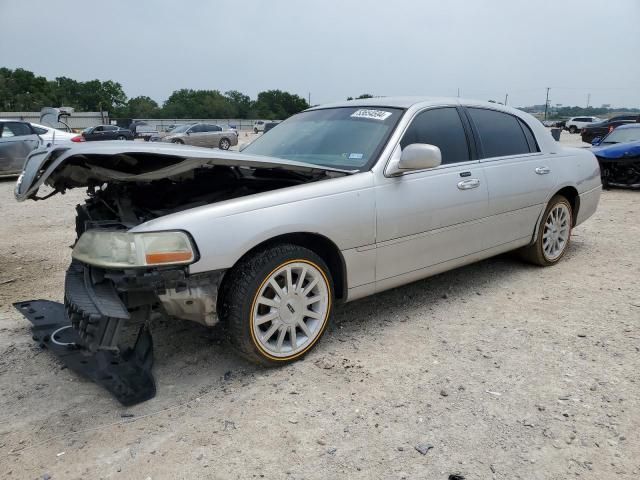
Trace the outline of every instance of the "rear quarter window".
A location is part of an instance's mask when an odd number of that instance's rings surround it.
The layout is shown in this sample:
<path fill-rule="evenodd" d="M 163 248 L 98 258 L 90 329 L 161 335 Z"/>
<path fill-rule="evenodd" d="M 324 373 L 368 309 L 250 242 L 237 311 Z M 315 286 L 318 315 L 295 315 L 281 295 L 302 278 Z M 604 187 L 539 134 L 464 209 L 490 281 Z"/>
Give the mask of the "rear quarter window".
<path fill-rule="evenodd" d="M 510 114 L 493 110 L 477 108 L 466 108 L 477 131 L 482 149 L 482 158 L 489 158 L 523 154 L 527 154 L 537 150 L 537 145 L 532 133 L 525 124 L 523 126 L 521 120 Z M 535 146 L 535 150 L 530 147 L 531 140 Z M 528 140 L 525 130 L 532 137 Z"/>

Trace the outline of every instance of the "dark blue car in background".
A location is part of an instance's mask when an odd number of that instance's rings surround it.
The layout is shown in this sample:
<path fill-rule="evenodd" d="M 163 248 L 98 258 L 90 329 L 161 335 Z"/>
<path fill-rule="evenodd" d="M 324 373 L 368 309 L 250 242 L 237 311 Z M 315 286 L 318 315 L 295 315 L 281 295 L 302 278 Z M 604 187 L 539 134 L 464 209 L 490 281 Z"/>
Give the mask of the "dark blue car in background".
<path fill-rule="evenodd" d="M 603 188 L 620 187 L 640 189 L 640 123 L 621 125 L 602 138 L 598 137 L 592 141 L 592 151 L 596 156 L 600 165 Z"/>

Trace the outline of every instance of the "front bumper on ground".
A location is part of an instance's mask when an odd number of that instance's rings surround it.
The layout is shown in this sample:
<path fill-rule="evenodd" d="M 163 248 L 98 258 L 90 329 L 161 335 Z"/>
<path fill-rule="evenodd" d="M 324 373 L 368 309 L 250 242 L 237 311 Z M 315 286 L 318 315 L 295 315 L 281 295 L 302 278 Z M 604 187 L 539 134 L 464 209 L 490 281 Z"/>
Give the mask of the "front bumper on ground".
<path fill-rule="evenodd" d="M 139 403 L 155 396 L 156 389 L 151 370 L 153 359 L 153 344 L 148 325 L 152 316 L 163 315 L 195 321 L 210 326 L 217 322 L 216 305 L 219 285 L 224 272 L 217 271 L 189 276 L 184 267 L 157 269 L 109 270 L 89 266 L 73 260 L 66 273 L 64 304 L 42 300 L 20 302 L 13 305 L 31 322 L 34 340 L 57 355 L 67 367 L 99 384 L 109 391 L 124 405 Z M 141 325 L 134 347 L 123 347 L 118 340 L 125 327 Z"/>
<path fill-rule="evenodd" d="M 126 406 L 134 405 L 154 397 L 156 393 L 155 381 L 151 372 L 153 361 L 153 344 L 151 335 L 146 325 L 142 326 L 134 346 L 123 350 L 111 348 L 92 351 L 86 348 L 83 336 L 88 336 L 93 331 L 105 333 L 109 331 L 112 319 L 88 312 L 92 307 L 90 297 L 96 293 L 89 288 L 82 292 L 74 288 L 73 296 L 86 295 L 88 310 L 82 310 L 79 305 L 65 300 L 66 305 L 46 300 L 34 300 L 13 304 L 32 324 L 33 339 L 42 347 L 50 350 L 71 370 L 90 379 L 112 393 L 119 402 Z M 83 317 L 79 323 L 85 329 L 78 329 L 72 325 L 68 313 L 72 309 L 72 318 Z"/>

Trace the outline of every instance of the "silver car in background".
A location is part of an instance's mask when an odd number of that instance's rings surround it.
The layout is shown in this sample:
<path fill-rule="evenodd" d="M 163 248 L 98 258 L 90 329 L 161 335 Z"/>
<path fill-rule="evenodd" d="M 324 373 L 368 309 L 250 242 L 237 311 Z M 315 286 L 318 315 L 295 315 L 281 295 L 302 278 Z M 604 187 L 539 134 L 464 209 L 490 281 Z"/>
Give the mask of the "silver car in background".
<path fill-rule="evenodd" d="M 13 176 L 17 175 L 22 171 L 26 158 L 30 152 L 42 145 L 42 141 L 37 132 L 31 124 L 27 122 L 14 120 L 0 120 L 0 176 Z"/>
<path fill-rule="evenodd" d="M 178 126 L 160 140 L 165 142 L 212 148 L 219 148 L 227 151 L 230 147 L 238 144 L 238 134 L 236 130 L 232 129 L 224 129 L 218 125 L 202 123 Z"/>
<path fill-rule="evenodd" d="M 323 334 L 335 304 L 350 301 L 509 251 L 517 249 L 525 260 L 544 267 L 558 263 L 569 246 L 571 231 L 596 212 L 601 190 L 598 162 L 589 150 L 562 147 L 536 119 L 521 111 L 492 103 L 434 98 L 376 98 L 316 107 L 295 115 L 239 152 L 224 152 L 172 145 L 121 143 L 79 145 L 68 150 L 54 148 L 31 155 L 15 190 L 18 200 L 34 198 L 43 183 L 60 191 L 76 187 L 89 187 L 88 201 L 78 208 L 77 239 L 67 277 L 65 299 L 67 310 L 88 351 L 118 347 L 115 322 L 147 322 L 155 315 L 191 320 L 211 327 L 221 319 L 235 348 L 249 360 L 270 366 L 295 361 L 311 349 Z"/>

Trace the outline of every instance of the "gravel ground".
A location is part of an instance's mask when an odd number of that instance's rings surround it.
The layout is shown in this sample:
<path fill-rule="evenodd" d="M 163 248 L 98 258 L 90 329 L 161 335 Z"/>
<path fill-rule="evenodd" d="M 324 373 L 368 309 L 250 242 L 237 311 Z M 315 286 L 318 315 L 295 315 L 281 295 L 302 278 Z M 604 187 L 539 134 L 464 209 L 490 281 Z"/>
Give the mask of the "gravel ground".
<path fill-rule="evenodd" d="M 568 254 L 558 266 L 544 269 L 526 265 L 507 254 L 337 308 L 334 321 L 319 345 L 300 363 L 277 369 L 260 369 L 236 357 L 220 339 L 220 333 L 180 320 L 157 325 L 155 333 L 157 398 L 131 408 L 123 408 L 102 389 L 62 368 L 55 358 L 31 340 L 27 321 L 11 308 L 11 302 L 35 298 L 62 300 L 64 275 L 73 239 L 73 207 L 84 195 L 76 191 L 41 202 L 16 203 L 12 197 L 13 182 L 0 180 L 0 386 L 0 478 L 166 478 L 371 479 L 375 478 L 446 479 L 457 473 L 469 479 L 564 479 L 576 476 L 591 479 L 634 479 L 640 477 L 640 258 L 638 254 L 640 194 L 626 191 L 604 192 L 598 214 L 575 230 Z"/>

